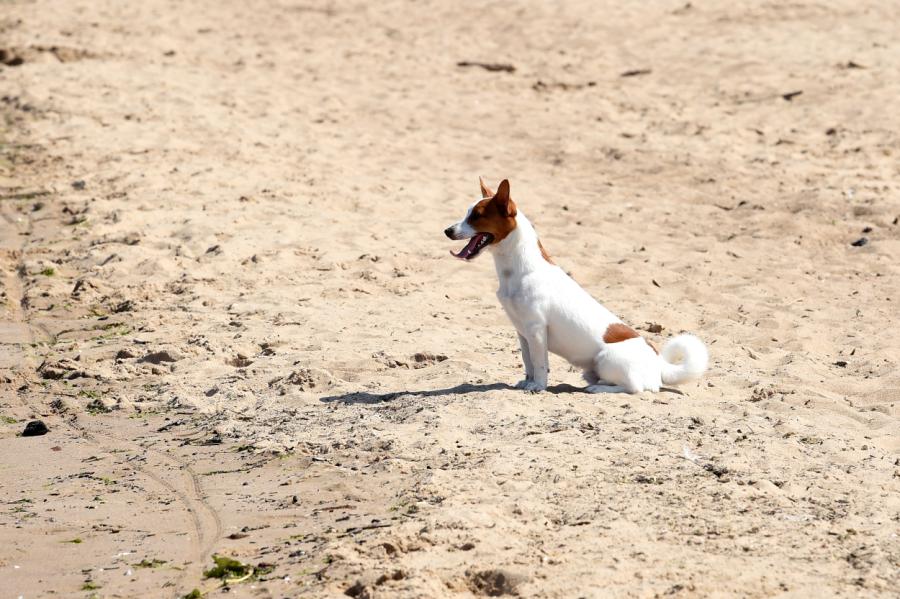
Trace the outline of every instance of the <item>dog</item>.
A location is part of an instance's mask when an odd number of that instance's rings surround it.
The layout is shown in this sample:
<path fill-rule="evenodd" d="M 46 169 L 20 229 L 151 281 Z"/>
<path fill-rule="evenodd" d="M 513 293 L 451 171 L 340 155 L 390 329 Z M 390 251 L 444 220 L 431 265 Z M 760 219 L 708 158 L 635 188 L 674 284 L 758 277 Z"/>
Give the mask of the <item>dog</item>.
<path fill-rule="evenodd" d="M 444 230 L 445 235 L 453 240 L 469 239 L 465 247 L 453 256 L 465 261 L 472 261 L 485 250 L 492 252 L 499 281 L 497 297 L 517 331 L 526 377 L 515 386 L 530 392 L 546 391 L 548 380 L 548 351 L 560 356 L 583 371 L 587 384 L 586 391 L 593 393 L 636 393 L 644 391 L 657 392 L 663 384 L 675 385 L 699 378 L 706 370 L 709 356 L 705 346 L 695 335 L 683 334 L 670 339 L 659 353 L 651 344 L 597 301 L 552 260 L 541 243 L 533 226 L 512 200 L 508 180 L 502 180 L 495 193 L 479 178 L 482 197 L 471 206 L 462 220 Z"/>

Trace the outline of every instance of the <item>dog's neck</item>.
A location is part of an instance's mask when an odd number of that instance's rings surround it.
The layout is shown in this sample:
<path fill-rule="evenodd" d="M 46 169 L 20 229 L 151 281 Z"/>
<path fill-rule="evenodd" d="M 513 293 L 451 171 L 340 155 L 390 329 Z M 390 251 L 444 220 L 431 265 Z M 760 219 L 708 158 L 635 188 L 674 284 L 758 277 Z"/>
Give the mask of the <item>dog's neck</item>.
<path fill-rule="evenodd" d="M 526 274 L 550 265 L 543 256 L 539 246 L 537 233 L 528 219 L 520 211 L 516 217 L 516 228 L 500 242 L 490 248 L 492 252 L 498 277 L 502 288 L 505 281 L 511 278 L 520 278 Z"/>

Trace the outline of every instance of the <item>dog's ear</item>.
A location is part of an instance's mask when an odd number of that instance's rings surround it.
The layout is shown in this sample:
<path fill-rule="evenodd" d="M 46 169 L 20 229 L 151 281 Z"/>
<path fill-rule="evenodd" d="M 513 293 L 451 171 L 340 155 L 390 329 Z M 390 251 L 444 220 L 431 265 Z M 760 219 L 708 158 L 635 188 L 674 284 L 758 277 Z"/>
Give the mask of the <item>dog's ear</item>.
<path fill-rule="evenodd" d="M 509 217 L 515 217 L 517 213 L 517 210 L 515 205 L 510 197 L 510 186 L 508 180 L 504 179 L 500 184 L 496 193 L 493 197 L 493 201 L 496 203 L 502 215 Z"/>
<path fill-rule="evenodd" d="M 489 188 L 484 181 L 482 177 L 479 177 L 479 181 L 482 198 L 490 198 L 494 196 L 494 191 Z"/>

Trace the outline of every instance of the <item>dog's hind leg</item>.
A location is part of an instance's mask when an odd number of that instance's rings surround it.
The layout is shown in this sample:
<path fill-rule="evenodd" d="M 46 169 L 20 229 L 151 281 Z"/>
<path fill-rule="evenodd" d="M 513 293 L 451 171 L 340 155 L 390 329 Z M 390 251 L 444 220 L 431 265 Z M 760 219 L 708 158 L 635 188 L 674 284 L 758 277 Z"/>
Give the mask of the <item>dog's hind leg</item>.
<path fill-rule="evenodd" d="M 592 393 L 637 393 L 645 390 L 635 366 L 635 349 L 625 343 L 607 344 L 594 358 L 594 372 L 597 378 L 596 382 L 588 386 L 586 390 Z"/>

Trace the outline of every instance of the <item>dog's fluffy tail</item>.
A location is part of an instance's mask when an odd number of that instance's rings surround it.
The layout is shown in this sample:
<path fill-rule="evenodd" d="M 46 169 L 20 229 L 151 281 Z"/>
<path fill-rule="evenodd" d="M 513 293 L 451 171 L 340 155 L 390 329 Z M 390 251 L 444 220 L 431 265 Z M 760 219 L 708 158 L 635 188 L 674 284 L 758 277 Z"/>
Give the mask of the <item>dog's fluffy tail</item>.
<path fill-rule="evenodd" d="M 661 351 L 661 379 L 664 384 L 680 384 L 700 377 L 706 371 L 709 357 L 706 346 L 695 336 L 688 334 L 683 334 L 675 337 L 666 342 Z"/>

